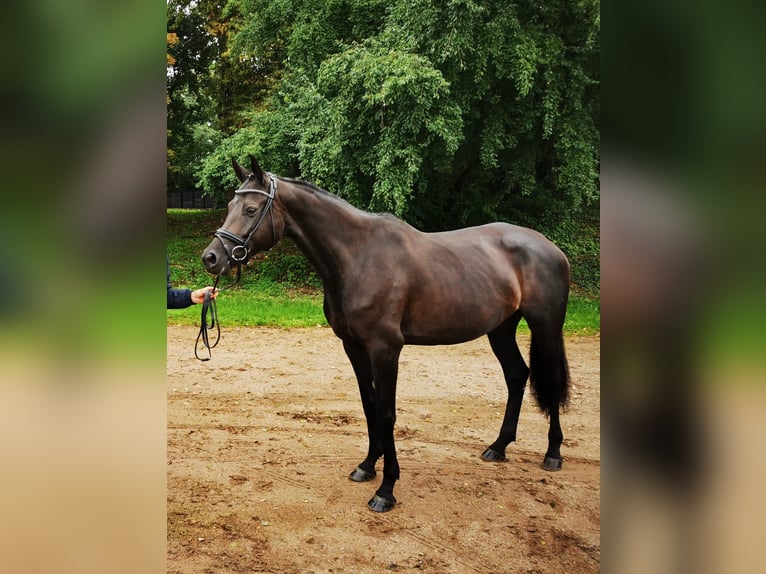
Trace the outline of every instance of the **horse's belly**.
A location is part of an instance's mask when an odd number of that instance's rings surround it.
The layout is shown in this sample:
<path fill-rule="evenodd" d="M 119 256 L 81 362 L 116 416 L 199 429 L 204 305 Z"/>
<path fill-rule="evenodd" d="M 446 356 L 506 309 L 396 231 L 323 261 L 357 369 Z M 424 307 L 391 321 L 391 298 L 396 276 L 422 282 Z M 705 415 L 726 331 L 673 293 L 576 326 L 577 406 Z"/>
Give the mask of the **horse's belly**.
<path fill-rule="evenodd" d="M 427 333 L 426 332 L 404 333 L 404 344 L 409 345 L 452 345 L 467 342 L 480 337 L 493 329 L 482 331 L 472 331 L 452 332 L 448 331 Z"/>
<path fill-rule="evenodd" d="M 493 330 L 501 324 L 512 314 L 513 310 L 504 305 L 500 305 L 493 308 L 482 308 L 478 306 L 472 306 L 444 307 L 434 306 L 408 313 L 403 317 L 402 326 L 402 332 L 405 344 L 426 345 L 456 344 L 469 341 L 480 337 Z"/>

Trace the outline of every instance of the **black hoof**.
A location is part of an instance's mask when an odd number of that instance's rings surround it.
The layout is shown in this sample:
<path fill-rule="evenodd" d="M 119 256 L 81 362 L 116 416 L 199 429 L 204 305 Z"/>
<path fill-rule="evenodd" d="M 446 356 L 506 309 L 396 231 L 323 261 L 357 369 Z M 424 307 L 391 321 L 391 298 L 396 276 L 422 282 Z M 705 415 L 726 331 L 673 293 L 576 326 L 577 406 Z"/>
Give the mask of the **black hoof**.
<path fill-rule="evenodd" d="M 361 468 L 362 467 L 358 467 L 349 475 L 349 479 L 355 482 L 366 482 L 371 480 L 376 477 L 376 473 L 367 471 Z"/>
<path fill-rule="evenodd" d="M 551 472 L 560 471 L 562 467 L 562 458 L 554 458 L 546 456 L 542 465 L 542 468 L 546 470 Z"/>
<path fill-rule="evenodd" d="M 373 498 L 368 502 L 368 506 L 372 511 L 377 512 L 387 512 L 393 509 L 396 503 L 396 499 L 388 499 L 375 494 Z"/>
<path fill-rule="evenodd" d="M 507 460 L 504 454 L 499 452 L 489 447 L 482 453 L 481 457 L 484 461 L 495 462 L 506 462 Z"/>

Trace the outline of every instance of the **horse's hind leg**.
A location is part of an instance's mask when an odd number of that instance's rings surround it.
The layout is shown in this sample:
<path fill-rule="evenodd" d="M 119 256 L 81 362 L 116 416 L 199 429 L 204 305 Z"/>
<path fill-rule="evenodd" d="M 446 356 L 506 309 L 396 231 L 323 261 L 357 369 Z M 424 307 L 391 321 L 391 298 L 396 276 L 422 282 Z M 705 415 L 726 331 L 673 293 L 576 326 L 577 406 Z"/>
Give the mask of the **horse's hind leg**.
<path fill-rule="evenodd" d="M 357 379 L 364 412 L 366 418 L 369 441 L 369 447 L 367 456 L 349 476 L 352 481 L 359 482 L 365 482 L 373 479 L 376 475 L 375 465 L 377 461 L 383 454 L 383 449 L 377 422 L 375 394 L 371 364 L 367 353 L 365 349 L 351 342 L 344 341 L 344 348 L 354 370 Z"/>
<path fill-rule="evenodd" d="M 516 341 L 516 328 L 521 316 L 518 312 L 500 326 L 488 334 L 491 347 L 502 367 L 508 391 L 508 400 L 502 426 L 497 440 L 484 451 L 482 459 L 488 461 L 506 461 L 505 450 L 508 444 L 516 439 L 516 431 L 526 383 L 529 374 L 529 370 L 521 354 Z"/>

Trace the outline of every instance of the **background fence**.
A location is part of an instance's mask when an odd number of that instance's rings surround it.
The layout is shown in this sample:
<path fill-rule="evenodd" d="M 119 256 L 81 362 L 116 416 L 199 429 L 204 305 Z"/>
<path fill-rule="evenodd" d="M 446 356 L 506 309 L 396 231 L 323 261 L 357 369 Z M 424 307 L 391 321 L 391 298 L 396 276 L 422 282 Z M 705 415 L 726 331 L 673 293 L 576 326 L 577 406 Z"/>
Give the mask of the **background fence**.
<path fill-rule="evenodd" d="M 188 190 L 190 191 L 169 192 L 167 195 L 167 208 L 215 208 L 224 206 L 221 200 L 215 198 L 203 196 L 203 192 L 199 190 Z"/>

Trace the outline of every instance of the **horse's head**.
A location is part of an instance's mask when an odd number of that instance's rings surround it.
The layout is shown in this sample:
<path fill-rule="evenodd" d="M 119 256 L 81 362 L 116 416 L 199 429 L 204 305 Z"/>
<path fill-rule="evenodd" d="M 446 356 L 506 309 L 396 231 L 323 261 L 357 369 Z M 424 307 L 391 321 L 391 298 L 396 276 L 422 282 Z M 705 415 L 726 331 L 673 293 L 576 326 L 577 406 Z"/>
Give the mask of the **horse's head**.
<path fill-rule="evenodd" d="M 208 271 L 215 275 L 228 274 L 234 266 L 244 264 L 255 254 L 273 247 L 281 238 L 284 228 L 284 218 L 282 212 L 275 204 L 277 193 L 277 181 L 275 176 L 262 170 L 253 156 L 250 156 L 252 172 L 248 172 L 232 158 L 232 164 L 235 172 L 241 183 L 228 205 L 228 213 L 223 225 L 214 233 L 215 237 L 202 254 L 202 261 Z"/>

